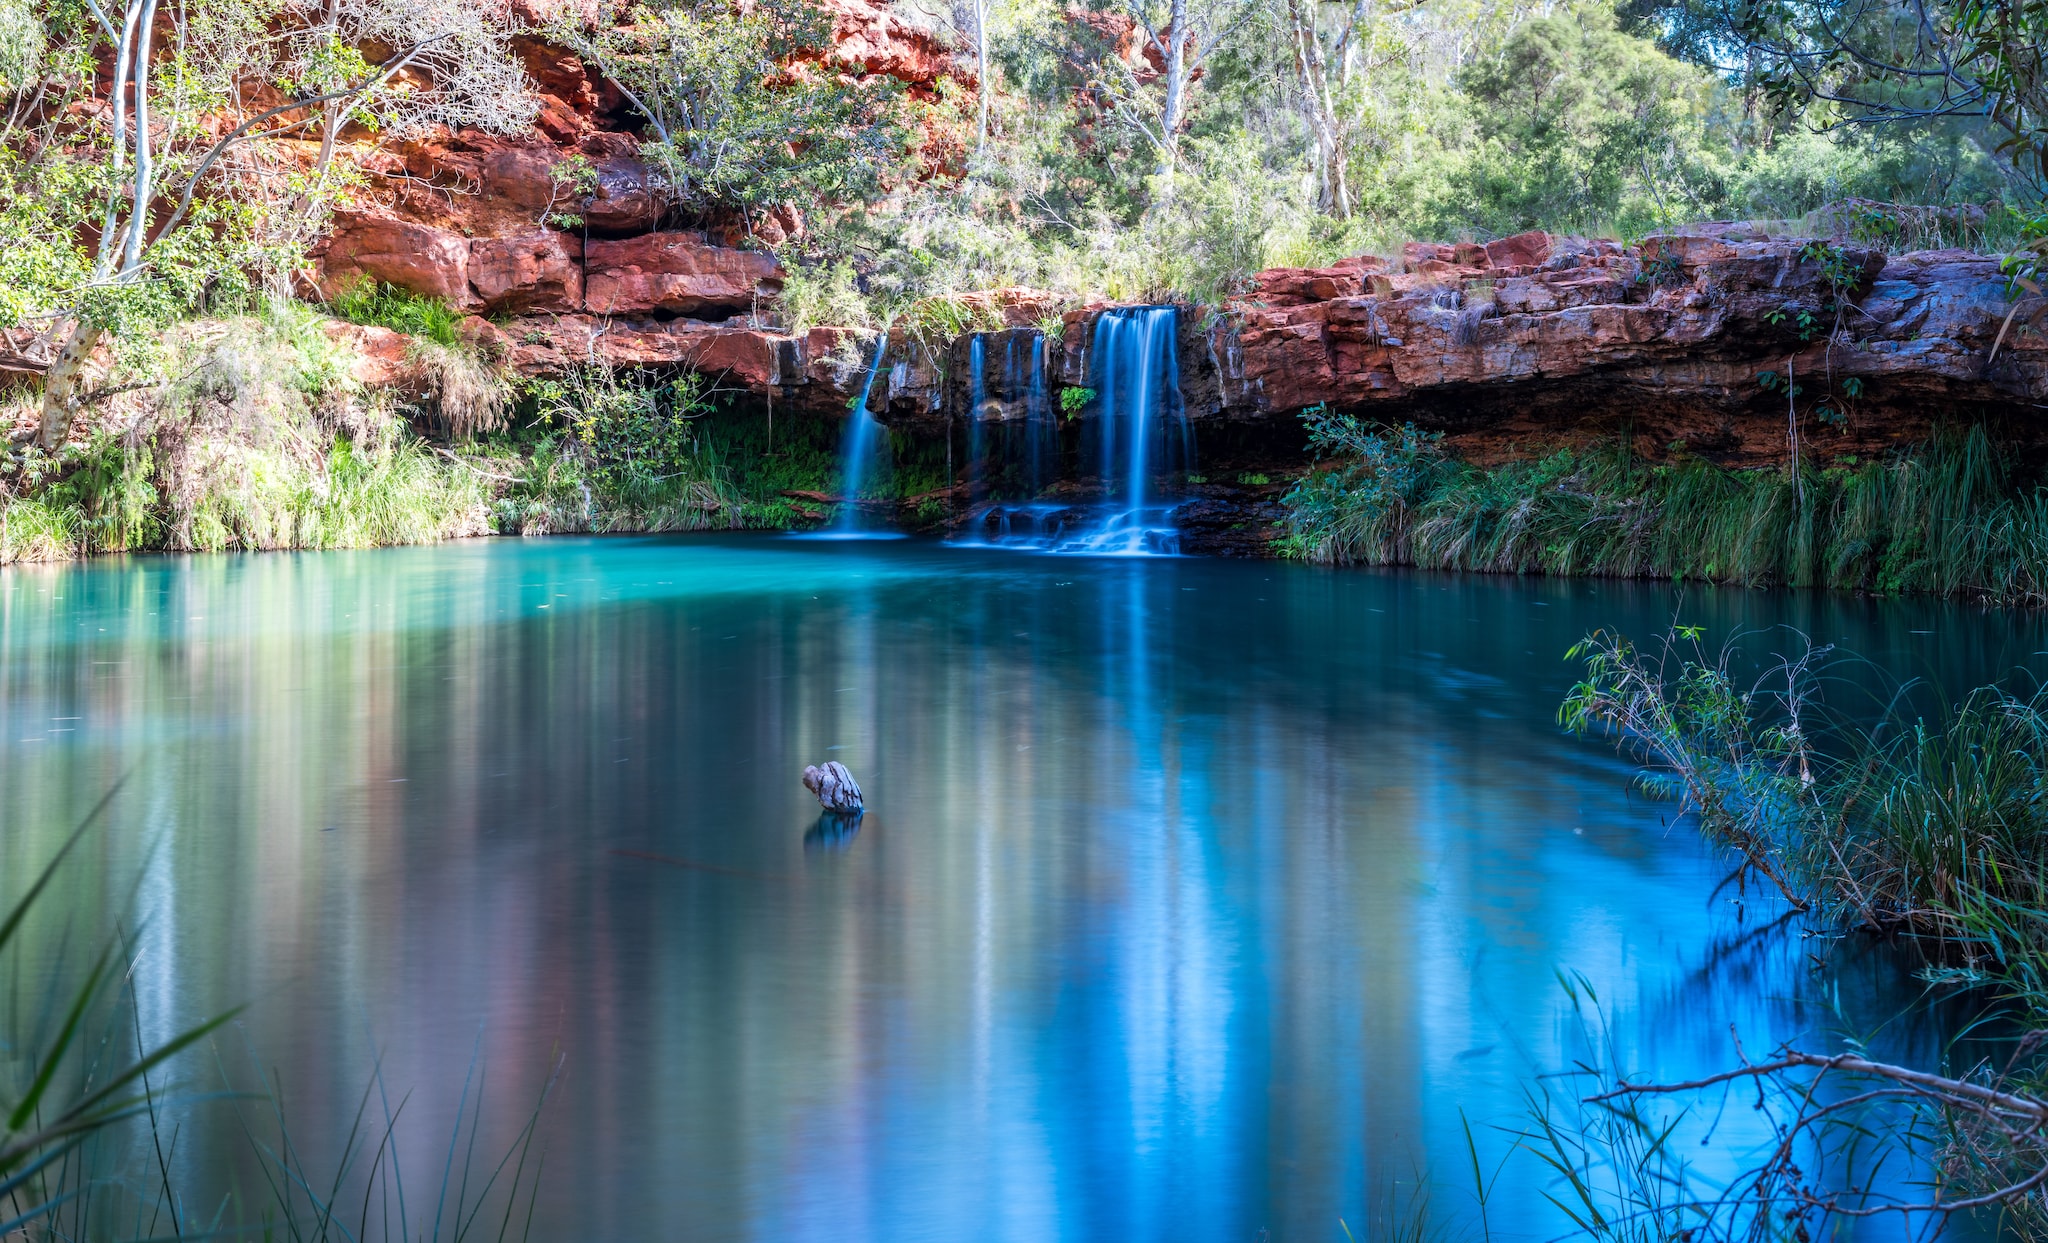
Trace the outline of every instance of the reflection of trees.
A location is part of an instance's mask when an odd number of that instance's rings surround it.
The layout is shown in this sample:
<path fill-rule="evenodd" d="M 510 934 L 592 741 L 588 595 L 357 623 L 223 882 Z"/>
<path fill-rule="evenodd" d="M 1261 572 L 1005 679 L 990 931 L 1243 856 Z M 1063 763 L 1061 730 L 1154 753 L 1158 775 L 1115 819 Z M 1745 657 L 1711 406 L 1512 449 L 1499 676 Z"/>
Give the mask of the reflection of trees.
<path fill-rule="evenodd" d="M 1580 968 L 1678 1071 L 1720 1062 L 1728 1019 L 1778 1023 L 1805 946 L 1761 937 L 1707 951 L 1709 863 L 1626 797 L 1621 767 L 1549 729 L 1588 585 L 1216 566 L 980 565 L 831 560 L 706 542 L 460 546 L 341 557 L 151 560 L 11 580 L 0 596 L 0 714 L 86 717 L 90 732 L 37 759 L 16 743 L 0 793 L 0 868 L 18 864 L 129 762 L 138 768 L 129 822 L 163 835 L 154 878 L 182 1014 L 252 999 L 251 1041 L 292 1083 L 298 1117 L 342 1117 L 362 1083 L 367 1028 L 389 1049 L 386 1078 L 419 1089 L 422 1119 L 451 1106 L 480 1019 L 493 1074 L 542 1073 L 557 1039 L 570 1055 L 550 1165 L 588 1234 L 612 1238 L 648 1221 L 739 1222 L 764 1235 L 877 1234 L 913 1218 L 940 1234 L 1166 1233 L 1192 1220 L 1314 1236 L 1459 1144 L 1457 1110 L 1511 1115 L 1524 1077 L 1566 1053 L 1552 968 Z M 828 757 L 853 767 L 874 808 L 849 850 L 805 854 L 816 809 L 795 774 Z M 1599 622 L 1669 620 L 1671 590 L 1602 585 Z M 136 833 L 68 896 L 110 909 L 142 859 Z M 20 594 L 42 579 L 64 587 L 62 614 Z M 1868 624 L 1847 604 L 1811 629 Z"/>

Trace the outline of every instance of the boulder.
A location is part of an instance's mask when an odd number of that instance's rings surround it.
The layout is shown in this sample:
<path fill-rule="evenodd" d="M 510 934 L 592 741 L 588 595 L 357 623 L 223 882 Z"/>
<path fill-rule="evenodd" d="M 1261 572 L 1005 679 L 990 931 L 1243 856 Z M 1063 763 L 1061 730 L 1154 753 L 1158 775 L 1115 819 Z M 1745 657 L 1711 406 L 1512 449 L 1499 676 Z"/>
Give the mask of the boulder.
<path fill-rule="evenodd" d="M 1537 267 L 1548 261 L 1552 252 L 1552 242 L 1549 234 L 1541 230 L 1533 230 L 1484 244 L 1485 262 L 1496 268 Z"/>
<path fill-rule="evenodd" d="M 583 309 L 583 275 L 580 259 L 582 245 L 575 236 L 543 228 L 517 236 L 474 240 L 470 245 L 468 276 L 478 307 L 488 313 L 537 311 L 574 312 Z"/>
<path fill-rule="evenodd" d="M 697 232 L 665 232 L 618 240 L 593 240 L 587 248 L 586 307 L 599 315 L 640 315 L 663 312 L 689 317 L 721 319 L 753 310 L 760 299 L 771 299 L 779 292 L 784 272 L 771 254 L 712 246 Z"/>
<path fill-rule="evenodd" d="M 1371 276 L 1384 272 L 1385 263 L 1375 256 L 1360 256 L 1323 268 L 1284 268 L 1261 271 L 1254 276 L 1249 300 L 1272 306 L 1294 306 L 1341 297 L 1354 297 L 1365 293 Z"/>
<path fill-rule="evenodd" d="M 808 766 L 803 770 L 802 781 L 806 789 L 812 792 L 826 811 L 841 814 L 858 814 L 864 810 L 863 796 L 859 786 L 848 769 L 838 761 L 829 761 L 821 766 Z"/>
<path fill-rule="evenodd" d="M 427 225 L 372 215 L 356 215 L 341 218 L 322 256 L 322 291 L 331 295 L 355 281 L 368 278 L 467 309 L 476 305 L 468 280 L 470 242 L 459 235 Z"/>

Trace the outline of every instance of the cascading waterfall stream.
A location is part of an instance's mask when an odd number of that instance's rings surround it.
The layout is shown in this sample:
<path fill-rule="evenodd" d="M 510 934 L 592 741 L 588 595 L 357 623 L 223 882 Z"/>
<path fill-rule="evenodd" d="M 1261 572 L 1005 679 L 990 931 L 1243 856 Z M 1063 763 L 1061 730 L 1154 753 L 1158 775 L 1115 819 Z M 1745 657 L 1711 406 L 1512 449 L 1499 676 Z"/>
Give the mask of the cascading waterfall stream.
<path fill-rule="evenodd" d="M 890 328 L 885 324 L 876 347 L 876 352 L 849 416 L 850 423 L 844 439 L 841 494 L 844 499 L 840 516 L 828 534 L 838 538 L 891 538 L 893 533 L 871 529 L 866 524 L 858 500 L 873 462 L 883 427 L 869 411 L 869 398 L 888 351 Z"/>
<path fill-rule="evenodd" d="M 1099 555 L 1173 555 L 1179 552 L 1180 535 L 1172 520 L 1178 501 L 1156 492 L 1159 475 L 1184 474 L 1194 461 L 1192 434 L 1179 389 L 1178 308 L 1170 305 L 1107 309 L 1097 318 L 1091 349 L 1091 382 L 1096 391 L 1097 420 L 1090 457 L 1105 499 L 1096 507 L 1037 500 L 1057 472 L 1059 449 L 1058 413 L 1047 388 L 1043 334 L 1031 336 L 1028 383 L 1020 373 L 1011 339 L 1004 369 L 1005 392 L 1024 396 L 1023 453 L 1028 502 L 995 504 L 979 514 L 971 542 L 1044 551 Z M 987 392 L 985 344 L 978 335 L 969 345 L 971 445 L 979 463 L 982 408 Z M 1012 454 L 1016 447 L 1014 434 L 1006 439 Z"/>
<path fill-rule="evenodd" d="M 1154 473 L 1178 463 L 1183 470 L 1192 462 L 1192 442 L 1178 385 L 1178 308 L 1171 306 L 1112 308 L 1098 317 L 1091 347 L 1100 423 L 1100 467 L 1106 497 L 1111 498 L 1099 522 L 1059 550 L 1103 554 L 1141 555 L 1178 553 L 1179 533 L 1172 523 L 1173 504 L 1151 499 Z"/>
<path fill-rule="evenodd" d="M 1059 447 L 1057 421 L 1046 384 L 1045 365 L 1046 341 L 1044 333 L 1034 333 L 1030 340 L 1028 363 L 1029 372 L 1026 390 L 1026 459 L 1028 495 L 1035 499 L 1052 480 L 1047 467 L 1056 467 Z"/>
<path fill-rule="evenodd" d="M 984 465 L 986 438 L 983 410 L 987 398 L 986 367 L 986 341 L 982 334 L 977 333 L 970 339 L 969 358 L 969 380 L 970 396 L 967 414 L 968 432 L 967 469 L 969 503 L 982 499 L 988 490 Z"/>

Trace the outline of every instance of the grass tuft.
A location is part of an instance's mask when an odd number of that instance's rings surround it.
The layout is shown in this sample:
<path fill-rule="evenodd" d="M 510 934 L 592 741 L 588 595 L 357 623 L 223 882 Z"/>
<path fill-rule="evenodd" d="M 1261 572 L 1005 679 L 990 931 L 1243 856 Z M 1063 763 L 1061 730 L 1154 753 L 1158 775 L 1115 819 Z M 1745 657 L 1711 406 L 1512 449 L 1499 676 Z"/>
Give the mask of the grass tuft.
<path fill-rule="evenodd" d="M 1437 436 L 1414 428 L 1382 429 L 1319 408 L 1306 415 L 1313 445 L 1339 462 L 1302 479 L 1287 496 L 1290 528 L 1282 550 L 1305 560 L 1507 573 L 1662 578 L 1758 586 L 1822 587 L 1976 597 L 2013 604 L 2048 605 L 2048 489 L 2019 487 L 1981 427 L 1940 433 L 1924 449 L 1888 460 L 1824 468 L 1729 470 L 1698 461 L 1651 467 L 1619 449 L 1560 451 L 1542 459 L 1481 469 L 1450 456 Z"/>

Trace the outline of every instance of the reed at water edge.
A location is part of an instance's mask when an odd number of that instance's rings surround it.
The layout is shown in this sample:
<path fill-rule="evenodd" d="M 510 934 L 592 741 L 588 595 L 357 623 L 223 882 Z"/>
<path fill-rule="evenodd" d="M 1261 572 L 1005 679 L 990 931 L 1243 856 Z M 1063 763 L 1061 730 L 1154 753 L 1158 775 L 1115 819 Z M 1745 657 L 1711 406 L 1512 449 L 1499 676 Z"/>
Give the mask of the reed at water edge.
<path fill-rule="evenodd" d="M 561 1070 L 559 1057 L 534 1105 L 497 1159 L 477 1151 L 485 1114 L 485 1075 L 474 1055 L 445 1145 L 417 1161 L 401 1151 L 398 1121 L 407 1101 L 390 1093 L 379 1069 L 367 1081 L 353 1118 L 319 1119 L 342 1142 L 331 1165 L 311 1169 L 287 1120 L 281 1084 L 256 1092 L 232 1090 L 222 1068 L 215 1088 L 193 1086 L 192 1069 L 202 1061 L 225 1067 L 217 1042 L 240 1012 L 228 1010 L 155 1043 L 146 1039 L 133 984 L 136 954 L 118 925 L 80 940 L 91 919 L 82 912 L 51 909 L 52 885 L 116 802 L 118 783 L 17 892 L 0 891 L 0 1243 L 87 1243 L 239 1236 L 318 1243 L 509 1242 L 528 1239 L 545 1157 L 539 1138 L 542 1110 Z M 233 1170 L 201 1170 L 206 1187 L 191 1185 L 190 1130 L 197 1111 L 217 1111 L 213 1122 L 246 1138 L 248 1159 Z M 252 1168 L 255 1184 L 219 1197 L 219 1187 L 237 1188 Z"/>
<path fill-rule="evenodd" d="M 1559 451 L 1541 459 L 1480 468 L 1451 456 L 1438 437 L 1412 427 L 1381 428 L 1319 408 L 1306 416 L 1314 449 L 1337 462 L 1302 479 L 1286 498 L 1290 519 L 1282 551 L 1309 561 L 1508 573 L 1656 578 L 1758 586 L 1815 587 L 1976 598 L 2008 604 L 2048 605 L 2048 486 L 2020 481 L 2011 461 L 1994 447 L 1981 427 L 1942 431 L 1918 449 L 1888 458 L 1799 468 L 1728 469 L 1697 460 L 1650 466 L 1619 446 Z"/>

